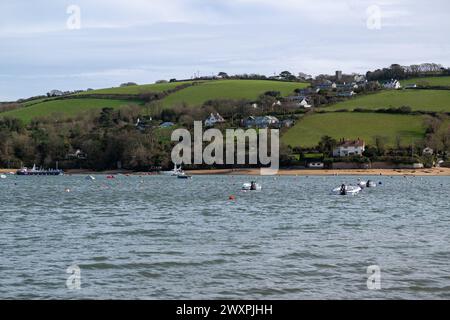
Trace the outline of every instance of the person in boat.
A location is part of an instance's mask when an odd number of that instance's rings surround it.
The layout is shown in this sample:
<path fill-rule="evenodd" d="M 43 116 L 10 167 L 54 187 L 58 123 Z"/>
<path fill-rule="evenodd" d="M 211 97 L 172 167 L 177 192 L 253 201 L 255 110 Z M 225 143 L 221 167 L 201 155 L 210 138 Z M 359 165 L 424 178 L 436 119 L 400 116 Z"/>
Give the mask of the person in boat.
<path fill-rule="evenodd" d="M 256 190 L 257 188 L 256 183 L 257 182 L 253 181 L 252 180 L 250 190 Z"/>
<path fill-rule="evenodd" d="M 340 190 L 340 195 L 346 195 L 346 185 L 344 184 L 342 184 Z"/>
<path fill-rule="evenodd" d="M 366 184 L 366 187 L 371 187 L 372 182 L 370 181 L 372 180 L 368 180 Z"/>

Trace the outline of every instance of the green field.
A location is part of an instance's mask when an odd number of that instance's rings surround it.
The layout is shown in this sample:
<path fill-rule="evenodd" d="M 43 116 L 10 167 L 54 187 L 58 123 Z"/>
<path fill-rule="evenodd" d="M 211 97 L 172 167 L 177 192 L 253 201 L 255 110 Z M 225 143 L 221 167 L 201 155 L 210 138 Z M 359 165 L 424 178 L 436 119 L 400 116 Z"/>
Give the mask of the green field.
<path fill-rule="evenodd" d="M 2 117 L 6 116 L 20 119 L 27 123 L 34 118 L 42 116 L 49 116 L 53 114 L 68 116 L 73 116 L 85 111 L 99 109 L 107 107 L 115 108 L 136 102 L 124 100 L 98 99 L 67 99 L 65 100 L 58 100 L 39 103 L 28 107 L 0 113 Z"/>
<path fill-rule="evenodd" d="M 163 107 L 169 107 L 179 105 L 185 103 L 191 106 L 196 106 L 201 105 L 208 100 L 217 99 L 243 99 L 254 100 L 261 94 L 267 91 L 280 91 L 283 96 L 291 95 L 295 89 L 308 87 L 309 83 L 301 83 L 259 80 L 216 80 L 214 81 L 201 81 L 197 85 L 180 90 L 168 96 L 161 101 Z M 50 100 L 53 98 L 44 98 L 23 103 L 22 108 L 1 113 L 0 116 L 7 116 L 20 118 L 27 122 L 35 117 L 42 116 L 47 116 L 54 113 L 70 116 L 75 115 L 86 110 L 108 107 L 116 108 L 122 105 L 131 103 L 128 101 L 113 99 L 64 99 Z M 99 94 L 139 94 L 147 92 L 162 92 L 183 85 L 191 81 L 142 85 L 95 90 L 84 92 L 76 95 Z M 135 101 L 138 103 L 143 104 L 143 102 Z"/>
<path fill-rule="evenodd" d="M 191 83 L 191 81 L 184 82 L 177 82 L 154 84 L 140 85 L 121 87 L 110 88 L 88 91 L 83 92 L 76 94 L 79 95 L 102 94 L 141 94 L 147 92 L 161 92 L 173 89 L 184 84 Z"/>
<path fill-rule="evenodd" d="M 412 110 L 431 111 L 437 111 L 450 112 L 450 91 L 444 90 L 387 90 L 379 93 L 371 94 L 353 98 L 343 102 L 338 103 L 326 108 L 326 109 L 331 111 L 343 109 L 350 110 L 357 108 L 370 109 L 370 110 L 394 107 L 410 106 Z"/>
<path fill-rule="evenodd" d="M 317 145 L 323 135 L 328 135 L 338 140 L 342 138 L 351 139 L 355 139 L 360 138 L 365 140 L 367 144 L 373 144 L 375 136 L 385 137 L 387 140 L 387 145 L 395 145 L 397 137 L 400 137 L 402 144 L 408 145 L 413 141 L 424 139 L 425 129 L 422 116 L 381 114 L 369 113 L 325 113 L 307 116 L 302 119 L 282 137 L 282 142 L 287 145 L 305 147 L 313 147 Z"/>
<path fill-rule="evenodd" d="M 415 78 L 406 80 L 402 80 L 401 83 L 402 86 L 405 86 L 409 84 L 418 84 L 422 82 L 426 82 L 428 85 L 433 86 L 450 86 L 450 76 L 446 76 L 442 77 L 433 77 Z"/>
<path fill-rule="evenodd" d="M 310 85 L 306 83 L 282 82 L 278 81 L 254 80 L 221 80 L 219 81 L 211 81 L 205 82 L 199 85 L 187 88 L 170 95 L 162 100 L 163 106 L 168 107 L 179 105 L 185 103 L 190 106 L 194 106 L 201 105 L 208 100 L 217 99 L 231 99 L 235 100 L 242 99 L 254 100 L 261 94 L 267 91 L 280 91 L 284 97 L 293 93 L 296 88 L 305 88 Z"/>

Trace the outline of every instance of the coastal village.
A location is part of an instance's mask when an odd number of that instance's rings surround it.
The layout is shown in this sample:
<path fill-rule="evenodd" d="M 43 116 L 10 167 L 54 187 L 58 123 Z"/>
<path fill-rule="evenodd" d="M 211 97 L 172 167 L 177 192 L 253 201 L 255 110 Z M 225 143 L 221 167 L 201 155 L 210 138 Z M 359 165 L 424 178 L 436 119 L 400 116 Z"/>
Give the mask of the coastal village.
<path fill-rule="evenodd" d="M 416 67 L 404 67 L 397 65 L 364 74 L 336 72 L 332 75 L 319 75 L 315 77 L 302 73 L 295 75 L 287 70 L 270 77 L 258 75 L 229 75 L 223 72 L 211 77 L 198 77 L 182 80 L 159 80 L 154 86 L 167 86 L 167 91 L 140 91 L 140 86 L 133 82 L 124 83 L 116 89 L 95 90 L 91 89 L 70 91 L 52 90 L 45 95 L 20 100 L 15 104 L 2 105 L 5 115 L 17 111 L 24 112 L 29 108 L 37 107 L 44 103 L 59 103 L 63 104 L 91 99 L 107 102 L 111 99 L 143 100 L 144 106 L 130 106 L 117 110 L 110 108 L 102 108 L 97 118 L 90 120 L 94 130 L 107 133 L 114 127 L 121 131 L 126 130 L 133 141 L 130 145 L 145 138 L 149 140 L 161 139 L 161 133 L 166 136 L 150 157 L 142 153 L 136 155 L 136 150 L 130 150 L 128 155 L 113 157 L 106 165 L 99 164 L 98 148 L 93 148 L 81 140 L 56 152 L 58 156 L 50 158 L 43 154 L 44 163 L 34 160 L 6 158 L 1 166 L 8 168 L 37 164 L 51 168 L 55 162 L 63 169 L 93 169 L 104 170 L 123 169 L 143 171 L 171 167 L 169 147 L 174 144 L 167 141 L 171 132 L 180 127 L 191 129 L 194 121 L 202 121 L 204 128 L 230 129 L 279 129 L 282 137 L 282 147 L 280 151 L 281 167 L 288 169 L 415 169 L 449 167 L 448 154 L 450 135 L 446 129 L 448 113 L 413 109 L 406 105 L 371 110 L 363 108 L 364 104 L 351 110 L 334 108 L 332 112 L 328 111 L 335 105 L 343 105 L 383 94 L 402 94 L 434 92 L 438 90 L 443 93 L 450 91 L 450 86 L 433 86 L 425 81 L 431 76 L 445 78 L 450 71 L 438 65 L 423 64 L 420 79 L 414 71 Z M 396 143 L 387 143 L 382 132 L 368 138 L 364 128 L 359 131 L 353 130 L 351 135 L 338 133 L 333 136 L 321 134 L 320 129 L 312 129 L 312 133 L 321 137 L 316 145 L 290 144 L 292 140 L 302 139 L 302 135 L 311 131 L 294 134 L 295 130 L 301 129 L 304 121 L 313 117 L 339 115 L 351 116 L 380 115 L 419 115 L 428 119 L 425 139 L 411 139 L 409 143 L 402 143 L 399 136 Z M 206 99 L 201 107 L 194 108 L 181 105 L 170 108 L 160 106 L 160 101 L 188 90 L 200 88 L 206 84 L 216 84 L 238 83 L 242 88 L 253 83 L 273 85 L 274 89 L 260 92 L 256 99 L 234 99 L 224 94 L 222 99 Z M 0 122 L 4 121 L 2 126 L 25 126 L 8 117 L 3 119 L 0 111 Z M 221 166 L 191 165 L 187 169 L 217 169 Z M 44 126 L 54 127 L 52 116 L 42 122 Z M 290 84 L 291 94 L 283 93 L 278 89 Z M 409 73 L 418 81 L 402 83 Z M 101 143 L 110 143 L 114 138 Z"/>

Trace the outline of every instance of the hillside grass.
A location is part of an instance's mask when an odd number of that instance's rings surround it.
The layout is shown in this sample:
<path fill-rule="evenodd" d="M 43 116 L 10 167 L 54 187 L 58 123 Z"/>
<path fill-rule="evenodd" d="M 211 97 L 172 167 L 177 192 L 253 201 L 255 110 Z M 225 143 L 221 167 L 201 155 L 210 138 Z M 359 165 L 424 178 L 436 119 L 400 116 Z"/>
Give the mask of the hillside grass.
<path fill-rule="evenodd" d="M 163 107 L 171 107 L 184 104 L 184 103 L 190 106 L 198 106 L 209 100 L 218 99 L 228 99 L 237 100 L 242 99 L 255 100 L 260 95 L 267 91 L 280 91 L 281 95 L 287 96 L 293 93 L 295 89 L 308 87 L 310 83 L 301 83 L 259 80 L 219 80 L 217 81 L 208 81 L 198 85 L 186 88 L 170 95 L 162 100 Z"/>
<path fill-rule="evenodd" d="M 402 145 L 410 145 L 412 141 L 423 140 L 425 133 L 425 127 L 423 123 L 423 116 L 403 115 L 378 114 L 372 113 L 328 113 L 308 115 L 298 121 L 296 125 L 285 133 L 282 137 L 282 142 L 293 147 L 297 146 L 302 147 L 313 147 L 317 145 L 321 138 L 326 135 L 330 136 L 338 140 L 342 138 L 351 139 L 355 139 L 360 138 L 365 140 L 367 144 L 374 144 L 374 137 L 379 136 L 385 138 L 387 146 L 395 146 L 397 137 L 400 137 Z"/>
<path fill-rule="evenodd" d="M 27 107 L 0 113 L 0 117 L 11 117 L 20 119 L 26 123 L 30 122 L 33 118 L 45 116 L 59 115 L 66 116 L 74 116 L 82 112 L 101 109 L 106 107 L 110 107 L 116 109 L 122 106 L 132 104 L 137 102 L 126 100 L 96 99 L 66 99 L 64 100 L 58 100 L 43 102 Z"/>
<path fill-rule="evenodd" d="M 450 91 L 444 90 L 386 90 L 378 93 L 365 95 L 360 97 L 355 97 L 343 102 L 341 102 L 325 108 L 330 111 L 341 110 L 341 109 L 352 110 L 359 108 L 371 110 L 394 107 L 410 106 L 412 110 L 425 111 L 450 112 Z"/>
<path fill-rule="evenodd" d="M 404 80 L 401 81 L 401 85 L 404 86 L 411 84 L 418 84 L 422 82 L 426 82 L 428 85 L 433 86 L 450 86 L 450 76 L 444 76 L 442 77 L 431 77 L 415 78 Z"/>
<path fill-rule="evenodd" d="M 148 92 L 161 92 L 169 90 L 188 83 L 192 83 L 192 81 L 179 82 L 142 85 L 103 89 L 88 91 L 76 94 L 68 99 L 52 98 L 43 98 L 22 103 L 22 107 L 18 109 L 0 113 L 0 116 L 18 117 L 28 123 L 33 117 L 46 116 L 56 113 L 68 116 L 73 116 L 80 112 L 92 109 L 99 109 L 105 107 L 111 107 L 116 108 L 133 102 L 126 100 L 104 98 L 106 99 L 84 98 L 77 99 L 73 96 L 95 94 L 102 95 L 125 94 L 132 95 L 136 95 Z M 279 91 L 284 96 L 292 94 L 295 89 L 308 87 L 310 83 L 301 83 L 261 80 L 211 80 L 209 81 L 199 81 L 196 86 L 188 87 L 174 93 L 159 101 L 165 108 L 183 104 L 184 103 L 190 106 L 198 106 L 209 100 L 218 99 L 243 99 L 254 100 L 261 94 L 267 91 Z M 144 104 L 137 96 L 135 103 Z"/>
<path fill-rule="evenodd" d="M 76 94 L 77 95 L 103 94 L 107 95 L 108 94 L 134 94 L 136 95 L 148 92 L 152 92 L 157 93 L 166 91 L 177 87 L 185 84 L 192 83 L 192 81 L 187 81 L 183 82 L 177 82 L 163 83 L 153 84 L 139 85 L 120 87 L 109 88 L 87 91 Z"/>

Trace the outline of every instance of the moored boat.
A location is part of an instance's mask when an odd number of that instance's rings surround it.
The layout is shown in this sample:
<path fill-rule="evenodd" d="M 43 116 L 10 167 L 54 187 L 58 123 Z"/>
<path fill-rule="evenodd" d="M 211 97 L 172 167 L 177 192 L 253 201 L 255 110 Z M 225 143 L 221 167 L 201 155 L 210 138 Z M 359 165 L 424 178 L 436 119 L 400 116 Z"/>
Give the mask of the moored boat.
<path fill-rule="evenodd" d="M 64 171 L 59 169 L 47 169 L 37 168 L 34 164 L 33 168 L 29 169 L 25 167 L 21 169 L 19 169 L 16 173 L 17 175 L 28 176 L 59 176 L 64 174 Z"/>
<path fill-rule="evenodd" d="M 176 176 L 185 175 L 184 171 L 182 169 L 181 164 L 180 167 L 177 167 L 176 163 L 174 166 L 174 169 L 170 171 L 162 171 L 161 174 L 168 176 Z"/>
<path fill-rule="evenodd" d="M 263 187 L 259 184 L 255 182 L 252 182 L 248 183 L 244 183 L 242 187 L 242 190 L 249 191 L 260 191 L 262 188 Z"/>
<path fill-rule="evenodd" d="M 358 186 L 344 185 L 339 186 L 341 187 L 337 187 L 332 190 L 333 193 L 341 195 L 355 195 L 359 193 L 362 189 Z"/>

